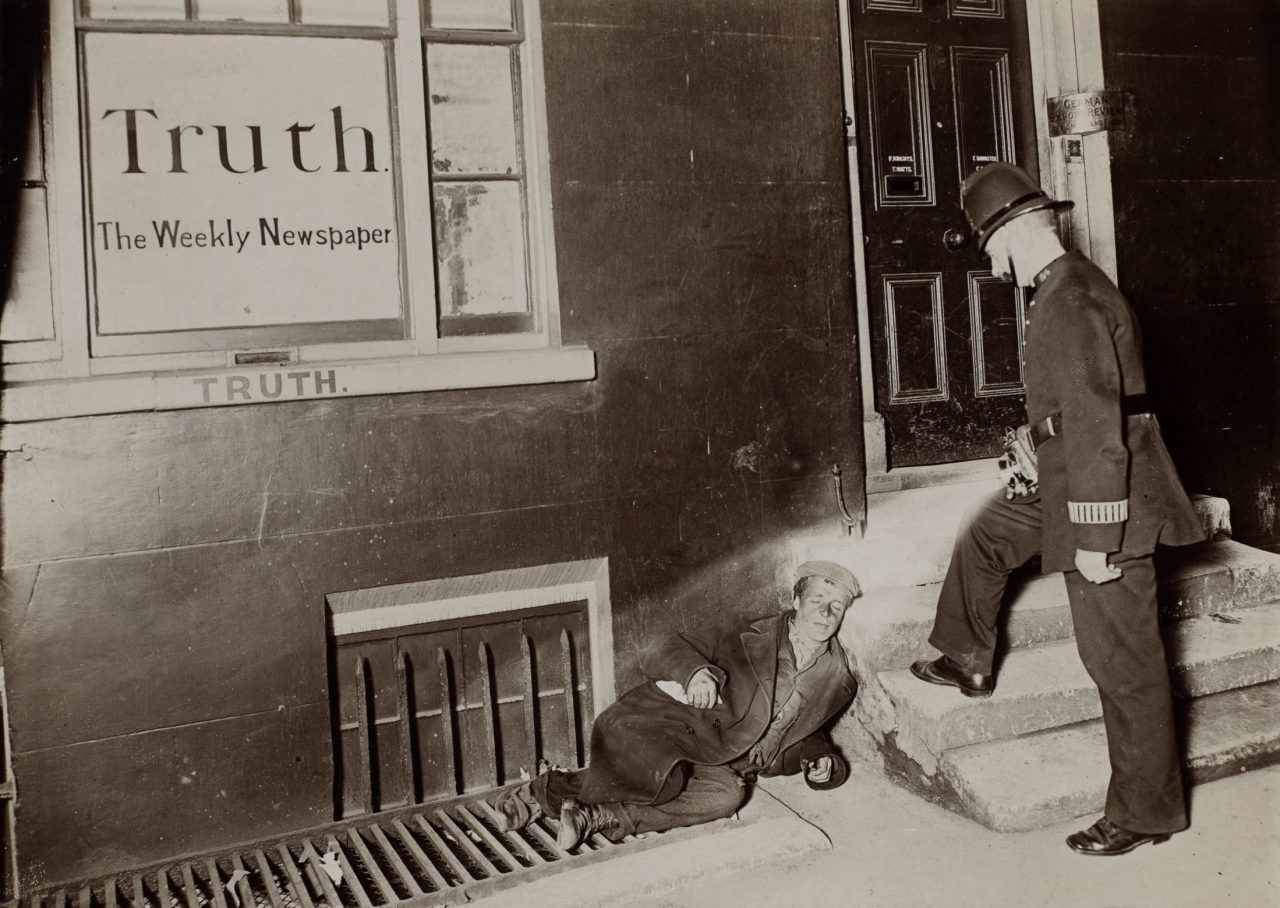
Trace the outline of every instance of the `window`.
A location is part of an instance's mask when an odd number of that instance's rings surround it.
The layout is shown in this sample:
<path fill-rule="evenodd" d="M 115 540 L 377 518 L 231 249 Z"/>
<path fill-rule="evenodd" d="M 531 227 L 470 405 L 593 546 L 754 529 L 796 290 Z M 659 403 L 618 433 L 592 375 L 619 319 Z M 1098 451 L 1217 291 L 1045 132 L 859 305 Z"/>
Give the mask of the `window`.
<path fill-rule="evenodd" d="M 4 316 L 6 411 L 10 419 L 122 410 L 262 402 L 284 399 L 589 378 L 595 373 L 590 351 L 560 349 L 543 109 L 538 0 L 79 0 L 77 6 L 53 4 L 45 115 L 51 125 L 53 154 L 32 156 L 16 305 Z M 46 157 L 55 164 L 48 201 L 42 174 Z M 35 118 L 33 147 L 41 147 L 42 117 Z"/>
<path fill-rule="evenodd" d="M 524 276 L 527 272 L 526 222 L 529 209 L 526 158 L 520 127 L 525 100 L 512 88 L 523 83 L 522 32 L 506 0 L 456 1 L 431 5 L 424 34 L 431 131 L 431 167 L 441 308 L 441 334 L 451 336 L 532 331 L 534 314 Z M 502 267 L 485 267 L 495 261 Z"/>

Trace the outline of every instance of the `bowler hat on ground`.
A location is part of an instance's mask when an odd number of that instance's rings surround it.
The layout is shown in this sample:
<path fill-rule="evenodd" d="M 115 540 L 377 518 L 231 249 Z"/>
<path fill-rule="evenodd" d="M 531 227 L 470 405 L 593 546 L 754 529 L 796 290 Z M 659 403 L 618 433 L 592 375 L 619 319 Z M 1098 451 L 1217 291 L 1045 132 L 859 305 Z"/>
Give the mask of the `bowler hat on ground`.
<path fill-rule="evenodd" d="M 796 574 L 797 581 L 811 576 L 819 577 L 828 581 L 845 591 L 852 598 L 862 595 L 860 585 L 852 572 L 846 568 L 834 562 L 821 560 L 803 562 L 798 568 Z"/>
<path fill-rule="evenodd" d="M 1074 202 L 1055 200 L 1048 196 L 1024 169 L 1011 164 L 998 162 L 984 166 L 965 179 L 962 188 L 962 207 L 978 242 L 979 252 L 983 251 L 990 236 L 999 228 L 1014 218 L 1031 211 L 1048 208 L 1067 209 L 1073 207 Z"/>

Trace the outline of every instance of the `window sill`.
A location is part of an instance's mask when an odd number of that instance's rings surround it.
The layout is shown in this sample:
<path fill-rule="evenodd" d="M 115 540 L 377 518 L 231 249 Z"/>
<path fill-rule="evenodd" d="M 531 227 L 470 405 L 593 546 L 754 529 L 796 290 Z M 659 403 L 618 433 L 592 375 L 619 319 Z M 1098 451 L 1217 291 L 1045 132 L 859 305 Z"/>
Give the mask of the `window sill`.
<path fill-rule="evenodd" d="M 247 367 L 184 371 L 135 373 L 87 378 L 12 383 L 0 395 L 0 416 L 9 423 L 131 412 L 172 410 L 403 393 L 592 380 L 596 377 L 594 353 L 585 347 L 559 349 L 423 355 L 414 358 L 297 363 L 276 367 Z"/>

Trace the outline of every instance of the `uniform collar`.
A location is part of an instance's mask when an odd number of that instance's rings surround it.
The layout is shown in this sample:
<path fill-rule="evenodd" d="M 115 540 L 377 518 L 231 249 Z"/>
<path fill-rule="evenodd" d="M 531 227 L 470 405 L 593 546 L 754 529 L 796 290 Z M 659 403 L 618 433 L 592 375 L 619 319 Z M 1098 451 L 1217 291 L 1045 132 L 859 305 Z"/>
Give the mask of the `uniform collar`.
<path fill-rule="evenodd" d="M 1072 255 L 1072 251 L 1068 251 L 1052 261 L 1031 278 L 1031 286 L 1033 291 L 1048 281 L 1055 271 Z"/>

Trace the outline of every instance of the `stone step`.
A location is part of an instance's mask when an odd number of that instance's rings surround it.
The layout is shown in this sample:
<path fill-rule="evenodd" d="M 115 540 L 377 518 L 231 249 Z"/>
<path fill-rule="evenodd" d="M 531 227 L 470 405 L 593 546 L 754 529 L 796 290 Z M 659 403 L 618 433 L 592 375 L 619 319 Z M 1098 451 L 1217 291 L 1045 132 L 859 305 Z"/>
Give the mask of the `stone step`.
<path fill-rule="evenodd" d="M 801 535 L 791 539 L 791 557 L 795 564 L 812 559 L 831 560 L 849 567 L 859 579 L 864 592 L 940 581 L 945 574 L 957 530 L 965 513 L 972 505 L 998 488 L 998 483 L 985 478 L 980 481 L 875 494 L 868 497 L 867 532 L 861 539 L 831 534 L 812 536 Z"/>
<path fill-rule="evenodd" d="M 1096 689 L 1079 659 L 1074 640 L 1064 640 L 1009 652 L 998 668 L 996 692 L 988 700 L 963 697 L 956 689 L 923 683 L 904 669 L 880 672 L 877 679 L 892 701 L 900 737 L 920 742 L 932 755 L 958 747 L 1015 736 L 1099 718 L 1101 710 Z M 1166 625 L 1166 646 L 1175 690 L 1179 696 L 1190 698 L 1280 679 L 1280 601 L 1231 613 L 1240 623 L 1225 623 L 1213 617 L 1189 618 Z"/>
<path fill-rule="evenodd" d="M 999 483 L 987 478 L 983 480 L 875 494 L 868 496 L 867 533 L 860 539 L 837 534 L 800 535 L 790 540 L 790 556 L 794 566 L 808 559 L 832 560 L 853 570 L 865 592 L 935 583 L 945 576 L 956 534 L 969 509 L 999 489 Z M 1190 498 L 1210 540 L 1230 530 L 1229 507 L 1224 499 L 1195 495 Z"/>
<path fill-rule="evenodd" d="M 1280 598 L 1280 555 L 1251 547 L 1231 540 L 1222 540 L 1176 549 L 1163 549 L 1157 553 L 1157 567 L 1162 570 L 1168 564 L 1177 566 L 1175 588 L 1162 606 L 1169 615 L 1176 617 L 1205 614 L 1235 607 L 1246 607 Z M 1223 578 L 1219 567 L 1226 567 L 1229 572 L 1229 582 Z"/>
<path fill-rule="evenodd" d="M 1280 597 L 1280 556 L 1228 540 L 1160 551 L 1158 560 L 1160 582 L 1158 593 L 1162 616 L 1166 619 L 1191 617 L 1249 607 Z M 868 672 L 908 666 L 913 661 L 937 655 L 927 640 L 932 627 L 940 584 L 868 591 L 849 612 L 841 629 L 841 642 L 859 657 L 859 664 Z M 1011 580 L 1002 631 L 1002 649 L 1014 649 L 1071 637 L 1073 631 L 1063 575 L 1029 575 L 1018 573 Z"/>
<path fill-rule="evenodd" d="M 1110 772 L 1104 726 L 1100 720 L 1011 739 L 968 746 L 946 752 L 941 759 L 942 772 L 958 792 L 964 814 L 997 831 L 1023 831 L 1043 827 L 1075 817 L 1102 814 Z M 1181 703 L 1180 720 L 1184 764 L 1191 779 L 1199 783 L 1280 762 L 1280 682 L 1273 682 L 1221 692 Z"/>
<path fill-rule="evenodd" d="M 935 584 L 870 592 L 856 602 L 846 615 L 840 631 L 840 642 L 858 657 L 859 664 L 865 672 L 875 672 L 908 666 L 917 659 L 934 658 L 937 654 L 927 640 L 933 626 L 940 584 Z M 1008 604 L 1005 609 L 1002 638 L 1006 647 L 1028 646 L 1072 636 L 1072 627 L 1065 585 L 1061 574 L 1020 578 L 1010 586 Z"/>

